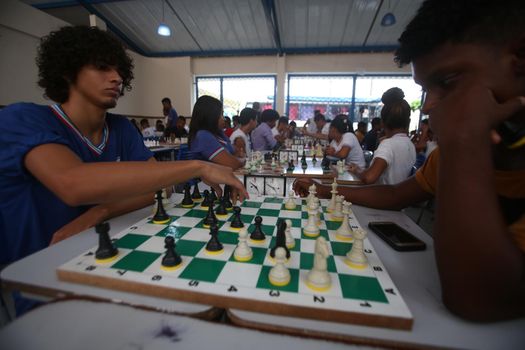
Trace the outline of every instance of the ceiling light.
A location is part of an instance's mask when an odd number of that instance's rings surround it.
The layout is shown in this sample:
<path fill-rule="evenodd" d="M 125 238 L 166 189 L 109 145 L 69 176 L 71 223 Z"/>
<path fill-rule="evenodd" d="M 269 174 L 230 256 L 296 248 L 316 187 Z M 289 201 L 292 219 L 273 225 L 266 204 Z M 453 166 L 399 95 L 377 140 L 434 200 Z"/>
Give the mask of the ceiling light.
<path fill-rule="evenodd" d="M 166 0 L 162 0 L 162 20 L 158 27 L 157 32 L 159 35 L 164 36 L 169 36 L 171 35 L 171 31 L 169 27 L 165 24 L 164 15 L 164 1 Z"/>
<path fill-rule="evenodd" d="M 387 27 L 390 26 L 394 25 L 396 22 L 396 18 L 394 14 L 390 12 L 387 12 L 383 17 L 381 21 L 381 26 Z"/>
<path fill-rule="evenodd" d="M 169 27 L 165 24 L 164 23 L 160 23 L 159 27 L 158 25 L 157 33 L 162 36 L 169 36 L 171 35 L 171 31 Z"/>

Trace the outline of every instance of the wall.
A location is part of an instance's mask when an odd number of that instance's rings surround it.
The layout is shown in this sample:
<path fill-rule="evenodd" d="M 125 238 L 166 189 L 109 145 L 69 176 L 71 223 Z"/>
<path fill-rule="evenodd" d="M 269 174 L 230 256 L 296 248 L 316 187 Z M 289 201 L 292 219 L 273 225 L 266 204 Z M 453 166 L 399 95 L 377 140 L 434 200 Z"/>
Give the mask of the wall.
<path fill-rule="evenodd" d="M 134 116 L 161 117 L 161 98 L 170 97 L 174 106 L 181 115 L 190 116 L 194 100 L 194 75 L 268 74 L 277 74 L 277 110 L 283 114 L 286 77 L 286 73 L 410 73 L 409 67 L 399 70 L 392 61 L 392 54 L 330 54 L 308 55 L 231 57 L 199 58 L 181 57 L 175 58 L 148 58 L 130 51 L 135 63 L 133 90 L 124 95 L 113 112 Z M 37 103 L 50 103 L 42 97 L 43 92 L 36 84 L 38 72 L 35 63 L 36 50 L 41 37 L 67 23 L 15 0 L 2 0 L 0 4 L 0 46 L 2 50 L 0 57 L 0 74 L 3 82 L 0 86 L 0 105 L 21 101 L 31 101 Z"/>

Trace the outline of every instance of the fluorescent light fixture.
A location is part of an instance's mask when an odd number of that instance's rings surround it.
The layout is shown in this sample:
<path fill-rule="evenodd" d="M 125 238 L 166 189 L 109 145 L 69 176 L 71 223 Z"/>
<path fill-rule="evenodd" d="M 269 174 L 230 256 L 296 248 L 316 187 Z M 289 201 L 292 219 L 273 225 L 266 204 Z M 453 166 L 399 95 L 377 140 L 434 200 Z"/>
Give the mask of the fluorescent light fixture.
<path fill-rule="evenodd" d="M 171 35 L 171 31 L 169 27 L 165 24 L 161 22 L 157 30 L 157 33 L 162 36 L 169 36 Z"/>
<path fill-rule="evenodd" d="M 387 27 L 390 26 L 394 25 L 396 22 L 396 18 L 394 14 L 390 12 L 387 12 L 383 17 L 381 21 L 381 26 Z"/>

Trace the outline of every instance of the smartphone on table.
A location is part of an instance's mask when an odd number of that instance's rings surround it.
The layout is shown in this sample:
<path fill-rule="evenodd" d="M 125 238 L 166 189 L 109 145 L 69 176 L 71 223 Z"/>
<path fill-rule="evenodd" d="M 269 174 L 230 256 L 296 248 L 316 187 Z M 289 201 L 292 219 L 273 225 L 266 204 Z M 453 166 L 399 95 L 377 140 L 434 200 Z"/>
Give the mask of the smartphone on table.
<path fill-rule="evenodd" d="M 426 249 L 426 244 L 422 241 L 395 223 L 393 222 L 388 222 L 382 221 L 380 222 L 370 222 L 368 225 L 369 228 L 393 248 L 398 251 L 417 251 Z"/>

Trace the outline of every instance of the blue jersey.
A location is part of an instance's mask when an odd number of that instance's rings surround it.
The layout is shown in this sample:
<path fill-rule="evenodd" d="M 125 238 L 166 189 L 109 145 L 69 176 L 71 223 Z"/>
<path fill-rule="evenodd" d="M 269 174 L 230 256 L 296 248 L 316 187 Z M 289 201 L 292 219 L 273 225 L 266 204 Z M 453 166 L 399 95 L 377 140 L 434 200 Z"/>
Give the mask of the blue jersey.
<path fill-rule="evenodd" d="M 195 138 L 191 142 L 190 150 L 192 155 L 194 159 L 201 160 L 212 161 L 214 157 L 224 150 L 225 150 L 231 154 L 235 153 L 231 144 L 230 139 L 221 132 L 221 135 L 217 136 L 206 130 L 200 130 L 195 134 Z"/>
<path fill-rule="evenodd" d="M 145 161 L 152 157 L 152 153 L 145 147 L 141 136 L 127 118 L 107 113 L 102 143 L 95 146 L 80 133 L 58 105 L 44 106 L 26 103 L 18 103 L 8 106 L 0 111 L 0 265 L 6 264 L 24 257 L 48 246 L 54 233 L 59 229 L 86 211 L 91 206 L 70 207 L 38 181 L 24 166 L 24 159 L 27 153 L 39 145 L 54 143 L 66 146 L 84 162 Z"/>

